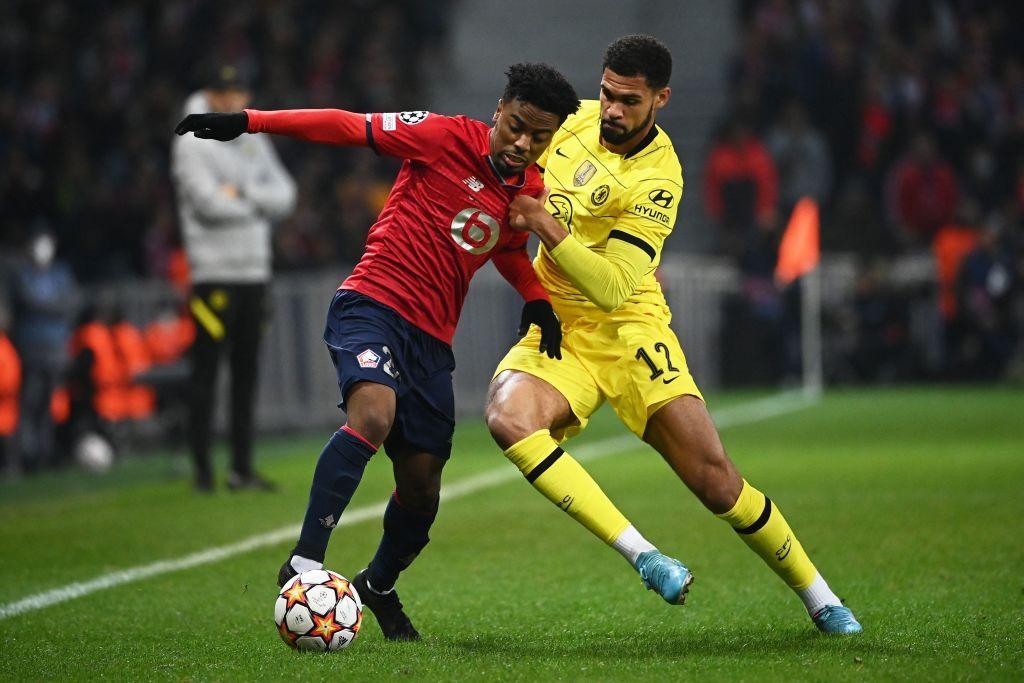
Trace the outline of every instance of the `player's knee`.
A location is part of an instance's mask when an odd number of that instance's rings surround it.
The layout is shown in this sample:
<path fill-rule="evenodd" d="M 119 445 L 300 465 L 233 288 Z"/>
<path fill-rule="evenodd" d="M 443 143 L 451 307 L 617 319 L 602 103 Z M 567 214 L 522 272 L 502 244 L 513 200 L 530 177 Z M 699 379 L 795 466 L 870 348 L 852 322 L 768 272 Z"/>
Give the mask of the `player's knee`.
<path fill-rule="evenodd" d="M 348 426 L 366 440 L 374 444 L 382 444 L 389 434 L 394 416 L 386 413 L 366 413 L 357 415 L 349 415 Z"/>
<path fill-rule="evenodd" d="M 358 382 L 348 390 L 346 397 L 347 423 L 349 427 L 374 444 L 381 444 L 387 438 L 395 418 L 396 398 L 394 391 L 390 387 L 370 382 Z"/>
<path fill-rule="evenodd" d="M 488 428 L 492 436 L 502 449 L 506 449 L 525 438 L 539 429 L 534 423 L 530 416 L 521 414 L 502 405 L 497 405 L 492 402 L 487 406 L 485 417 Z"/>
<path fill-rule="evenodd" d="M 700 489 L 697 493 L 700 500 L 710 511 L 716 514 L 722 514 L 732 509 L 738 499 L 742 486 L 742 479 L 735 468 L 723 452 L 722 457 L 714 459 L 706 463 Z"/>
<path fill-rule="evenodd" d="M 396 494 L 402 506 L 419 514 L 426 515 L 431 515 L 435 513 L 438 507 L 441 484 L 440 472 L 433 473 L 421 472 L 401 477 L 396 483 Z"/>
<path fill-rule="evenodd" d="M 420 486 L 401 488 L 397 490 L 398 497 L 402 506 L 421 515 L 431 515 L 435 514 L 439 504 L 440 482 L 435 485 L 428 484 Z"/>

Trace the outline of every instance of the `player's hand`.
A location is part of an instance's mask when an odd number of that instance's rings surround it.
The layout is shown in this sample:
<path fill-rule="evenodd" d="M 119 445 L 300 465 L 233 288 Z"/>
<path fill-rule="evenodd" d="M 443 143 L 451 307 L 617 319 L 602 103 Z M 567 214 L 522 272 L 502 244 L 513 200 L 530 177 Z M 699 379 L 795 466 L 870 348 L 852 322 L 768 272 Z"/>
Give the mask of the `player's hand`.
<path fill-rule="evenodd" d="M 529 231 L 538 219 L 542 218 L 541 214 L 549 216 L 544 206 L 550 191 L 546 186 L 536 198 L 523 194 L 517 195 L 510 204 L 509 211 L 509 223 L 512 228 L 518 231 Z"/>
<path fill-rule="evenodd" d="M 177 124 L 174 132 L 180 136 L 192 131 L 197 138 L 225 141 L 233 140 L 248 130 L 248 115 L 244 111 L 233 113 L 218 113 L 190 114 Z"/>
<path fill-rule="evenodd" d="M 548 355 L 551 359 L 561 359 L 561 353 L 560 346 L 562 338 L 561 322 L 555 313 L 550 302 L 543 299 L 526 302 L 523 308 L 518 334 L 522 336 L 526 334 L 531 324 L 535 324 L 541 329 L 541 338 L 539 346 L 539 351 Z"/>

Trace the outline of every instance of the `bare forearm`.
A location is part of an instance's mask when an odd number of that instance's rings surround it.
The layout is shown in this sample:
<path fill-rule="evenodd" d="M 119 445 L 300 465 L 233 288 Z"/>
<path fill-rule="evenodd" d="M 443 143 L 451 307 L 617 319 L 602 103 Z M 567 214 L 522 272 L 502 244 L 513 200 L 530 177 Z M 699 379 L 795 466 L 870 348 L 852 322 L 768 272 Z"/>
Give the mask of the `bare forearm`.
<path fill-rule="evenodd" d="M 541 215 L 531 220 L 529 228 L 531 232 L 537 235 L 540 240 L 549 251 L 553 249 L 566 238 L 569 234 L 562 224 L 549 214 L 545 212 Z"/>

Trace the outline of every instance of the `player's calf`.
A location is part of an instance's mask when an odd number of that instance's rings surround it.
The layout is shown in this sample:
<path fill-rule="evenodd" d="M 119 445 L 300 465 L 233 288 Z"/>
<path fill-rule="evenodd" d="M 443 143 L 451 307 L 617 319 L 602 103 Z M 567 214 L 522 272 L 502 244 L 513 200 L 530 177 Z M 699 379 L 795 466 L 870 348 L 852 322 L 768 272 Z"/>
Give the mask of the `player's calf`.
<path fill-rule="evenodd" d="M 396 491 L 390 499 L 383 518 L 384 532 L 376 553 L 365 571 L 369 580 L 378 591 L 385 592 L 393 588 L 401 572 L 407 569 L 429 542 L 429 531 L 436 517 L 438 498 L 433 498 L 433 504 L 427 511 L 418 511 L 402 504 Z"/>

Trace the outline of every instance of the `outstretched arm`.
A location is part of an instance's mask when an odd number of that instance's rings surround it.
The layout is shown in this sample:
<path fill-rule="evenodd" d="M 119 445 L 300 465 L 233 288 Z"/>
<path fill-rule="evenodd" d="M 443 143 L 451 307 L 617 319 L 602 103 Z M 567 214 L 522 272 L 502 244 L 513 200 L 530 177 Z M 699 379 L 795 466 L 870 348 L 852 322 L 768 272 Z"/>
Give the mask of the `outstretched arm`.
<path fill-rule="evenodd" d="M 349 146 L 369 146 L 367 133 L 368 119 L 367 115 L 336 109 L 309 109 L 266 111 L 247 109 L 241 112 L 223 113 L 189 114 L 174 129 L 179 136 L 192 131 L 196 137 L 226 141 L 234 139 L 243 133 L 272 133 L 320 143 Z"/>
<path fill-rule="evenodd" d="M 265 111 L 247 109 L 244 113 L 248 115 L 247 133 L 273 133 L 313 142 L 346 146 L 369 146 L 367 128 L 369 120 L 368 115 L 337 109 L 308 109 Z"/>

